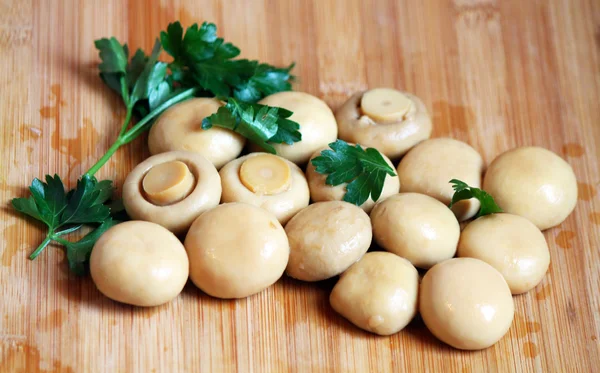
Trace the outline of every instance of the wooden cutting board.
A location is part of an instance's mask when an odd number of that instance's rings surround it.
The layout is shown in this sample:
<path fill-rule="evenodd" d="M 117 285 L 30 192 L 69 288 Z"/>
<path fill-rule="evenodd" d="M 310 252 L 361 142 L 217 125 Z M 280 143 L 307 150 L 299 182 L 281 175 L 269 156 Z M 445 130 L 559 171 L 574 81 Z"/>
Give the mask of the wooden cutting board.
<path fill-rule="evenodd" d="M 312 372 L 495 372 L 591 372 L 600 370 L 600 166 L 600 2 L 596 0 L 506 1 L 495 0 L 267 1 L 149 1 L 5 0 L 0 2 L 0 191 L 2 206 L 0 213 L 0 372 Z M 237 301 L 216 300 L 189 285 L 174 302 L 157 308 L 143 309 L 116 303 L 102 296 L 89 278 L 79 278 L 68 272 L 62 250 L 51 246 L 34 262 L 26 256 L 44 237 L 42 226 L 15 214 L 7 203 L 11 197 L 25 196 L 32 178 L 58 172 L 71 185 L 114 141 L 124 111 L 118 99 L 97 78 L 95 39 L 113 35 L 135 48 L 150 49 L 155 37 L 174 19 L 186 25 L 207 20 L 217 23 L 221 35 L 242 48 L 243 56 L 281 65 L 296 61 L 297 89 L 319 96 L 335 109 L 353 92 L 369 87 L 394 86 L 421 96 L 434 118 L 434 136 L 449 136 L 472 144 L 488 163 L 501 152 L 519 145 L 541 145 L 563 156 L 574 168 L 580 186 L 577 209 L 562 225 L 544 232 L 551 251 L 552 266 L 542 283 L 527 294 L 515 297 L 516 315 L 511 331 L 495 346 L 480 352 L 457 351 L 437 341 L 418 320 L 393 337 L 378 337 L 359 330 L 333 312 L 327 300 L 334 281 L 316 284 L 303 283 L 284 278 L 261 294 Z M 143 138 L 120 151 L 96 176 L 114 179 L 119 186 L 132 167 L 149 155 Z"/>

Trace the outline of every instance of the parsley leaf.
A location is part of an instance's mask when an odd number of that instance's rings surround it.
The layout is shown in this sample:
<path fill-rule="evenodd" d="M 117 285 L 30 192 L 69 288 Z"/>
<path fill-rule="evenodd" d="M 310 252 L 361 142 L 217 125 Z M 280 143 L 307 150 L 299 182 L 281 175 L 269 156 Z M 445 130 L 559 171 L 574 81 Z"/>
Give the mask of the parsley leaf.
<path fill-rule="evenodd" d="M 169 65 L 174 80 L 182 86 L 191 86 L 200 85 L 204 90 L 209 91 L 215 96 L 224 97 L 232 96 L 239 101 L 250 102 L 256 102 L 268 95 L 278 92 L 291 90 L 291 82 L 293 78 L 290 72 L 294 65 L 284 68 L 279 68 L 252 60 L 242 59 L 234 60 L 240 53 L 240 49 L 234 45 L 217 36 L 217 29 L 214 24 L 205 22 L 200 26 L 194 24 L 185 31 L 179 22 L 168 24 L 167 30 L 160 33 L 160 39 L 164 49 L 174 59 Z"/>
<path fill-rule="evenodd" d="M 66 255 L 69 267 L 73 272 L 79 275 L 85 275 L 88 270 L 89 260 L 93 246 L 103 233 L 113 226 L 121 222 L 108 218 L 97 228 L 87 234 L 77 242 L 68 242 L 65 244 L 66 248 Z"/>
<path fill-rule="evenodd" d="M 456 203 L 460 201 L 475 198 L 480 201 L 480 208 L 475 218 L 494 213 L 501 213 L 503 211 L 496 203 L 491 195 L 479 188 L 471 187 L 467 184 L 457 179 L 453 179 L 449 181 L 452 185 L 452 187 L 455 191 L 450 204 L 450 208 Z"/>
<path fill-rule="evenodd" d="M 31 196 L 27 198 L 16 198 L 12 200 L 12 204 L 15 209 L 45 223 L 48 227 L 48 233 L 46 239 L 29 258 L 34 259 L 51 241 L 64 242 L 60 236 L 80 228 L 80 224 L 101 223 L 110 217 L 110 209 L 105 204 L 111 196 L 113 192 L 112 182 L 107 180 L 98 182 L 94 177 L 85 175 L 78 181 L 75 189 L 65 194 L 64 186 L 59 176 L 46 175 L 46 183 L 36 178 L 30 187 Z M 72 226 L 64 230 L 58 230 L 66 226 Z"/>
<path fill-rule="evenodd" d="M 389 166 L 379 151 L 373 148 L 364 149 L 359 145 L 352 146 L 341 140 L 328 144 L 331 150 L 323 150 L 320 155 L 314 158 L 311 162 L 315 167 L 316 172 L 327 175 L 326 184 L 336 186 L 348 182 L 343 200 L 359 206 L 366 202 L 371 197 L 375 202 L 380 198 L 386 176 L 397 176 L 393 169 Z"/>
<path fill-rule="evenodd" d="M 298 124 L 288 119 L 292 114 L 290 111 L 280 108 L 265 105 L 240 102 L 233 98 L 229 98 L 227 104 L 219 108 L 217 112 L 203 119 L 202 124 L 202 129 L 209 129 L 213 126 L 216 126 L 229 129 L 240 134 L 261 147 L 268 152 L 274 154 L 276 153 L 275 148 L 267 142 L 281 142 L 292 143 L 301 139 Z"/>

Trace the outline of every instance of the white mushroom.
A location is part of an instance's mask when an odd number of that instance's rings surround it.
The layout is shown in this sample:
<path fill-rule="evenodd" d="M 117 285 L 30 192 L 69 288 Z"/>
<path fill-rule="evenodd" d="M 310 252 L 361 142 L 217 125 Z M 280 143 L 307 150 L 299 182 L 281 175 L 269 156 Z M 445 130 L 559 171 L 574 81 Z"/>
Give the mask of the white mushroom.
<path fill-rule="evenodd" d="M 287 237 L 283 228 L 274 215 L 258 207 L 243 203 L 226 203 L 218 206 L 200 215 L 194 222 L 185 239 L 184 245 L 189 257 L 190 265 L 190 278 L 196 286 L 208 294 L 220 298 L 242 298 L 258 293 L 275 283 L 282 275 L 287 265 L 290 251 Z"/>
<path fill-rule="evenodd" d="M 472 257 L 482 260 L 491 265 L 501 273 L 511 289 L 512 294 L 519 294 L 529 291 L 540 283 L 547 271 L 550 261 L 549 249 L 543 234 L 535 225 L 528 220 L 517 215 L 498 213 L 481 217 L 468 224 L 462 232 L 458 246 L 458 257 Z"/>
<path fill-rule="evenodd" d="M 506 152 L 497 157 L 489 166 L 485 175 L 483 185 L 484 189 L 493 196 L 496 202 L 505 212 L 522 216 L 534 223 L 541 231 L 555 226 L 563 222 L 575 207 L 577 199 L 577 183 L 575 175 L 571 166 L 556 154 L 546 149 L 538 147 L 521 147 Z"/>
<path fill-rule="evenodd" d="M 188 278 L 189 263 L 184 247 L 174 234 L 161 226 L 153 223 L 141 221 L 129 221 L 117 225 L 106 231 L 95 244 L 90 259 L 90 268 L 91 276 L 99 291 L 113 300 L 138 306 L 156 306 L 171 301 L 181 292 Z"/>
<path fill-rule="evenodd" d="M 285 228 L 290 244 L 290 259 L 286 271 L 289 276 L 304 281 L 318 281 L 330 278 L 342 273 L 366 253 L 371 243 L 372 237 L 372 230 L 368 215 L 360 208 L 347 202 L 335 201 L 328 202 L 317 202 L 302 210 L 289 221 Z"/>
<path fill-rule="evenodd" d="M 417 309 L 419 278 L 417 270 L 407 260 L 390 253 L 382 252 L 372 252 L 366 254 L 341 275 L 330 296 L 330 302 L 333 309 L 358 327 L 371 332 L 382 335 L 388 335 L 396 333 L 405 327 L 416 315 Z"/>
<path fill-rule="evenodd" d="M 483 161 L 478 152 L 466 143 L 448 138 L 434 138 L 423 142 L 411 149 L 400 162 L 397 169 L 403 192 L 414 192 L 428 195 L 448 205 L 454 193 L 449 180 L 458 179 L 473 187 L 481 188 L 481 176 L 483 169 Z M 474 216 L 479 209 L 480 205 L 479 201 L 473 198 L 468 200 L 463 200 L 453 205 L 452 210 L 461 222 Z"/>
<path fill-rule="evenodd" d="M 287 91 L 277 93 L 266 97 L 258 103 L 270 106 L 280 107 L 292 111 L 293 115 L 289 119 L 296 122 L 300 125 L 299 131 L 302 135 L 302 140 L 291 145 L 285 144 L 272 144 L 278 155 L 300 165 L 305 164 L 311 155 L 318 149 L 336 140 L 337 136 L 337 126 L 334 115 L 325 102 L 316 97 L 306 93 L 300 92 Z M 250 149 L 253 151 L 262 151 L 261 148 L 253 144 Z"/>
<path fill-rule="evenodd" d="M 221 197 L 221 184 L 218 172 L 210 162 L 198 153 L 179 151 L 173 151 L 152 156 L 136 166 L 127 177 L 123 186 L 123 203 L 128 215 L 134 219 L 149 221 L 159 224 L 177 234 L 184 233 L 189 227 L 197 216 L 218 204 Z"/>
<path fill-rule="evenodd" d="M 500 273 L 490 265 L 480 260 L 471 258 L 455 258 L 440 263 L 431 268 L 422 279 L 419 297 L 419 309 L 423 320 L 429 330 L 440 340 L 456 348 L 466 350 L 475 350 L 484 349 L 491 346 L 500 340 L 507 332 L 512 322 L 514 315 L 514 305 L 510 290 L 506 282 Z"/>
<path fill-rule="evenodd" d="M 281 224 L 284 224 L 303 208 L 309 205 L 309 191 L 306 179 L 301 169 L 293 163 L 281 157 L 265 153 L 252 153 L 227 163 L 220 171 L 223 191 L 222 196 L 222 202 L 245 202 L 263 208 L 276 216 Z"/>
<path fill-rule="evenodd" d="M 152 155 L 166 152 L 182 150 L 196 152 L 208 159 L 218 169 L 228 162 L 236 158 L 242 152 L 246 139 L 242 136 L 228 129 L 216 127 L 206 130 L 202 130 L 202 120 L 214 113 L 223 105 L 219 100 L 212 98 L 194 98 L 175 105 L 164 112 L 155 122 L 149 132 L 148 141 L 149 150 Z"/>
<path fill-rule="evenodd" d="M 370 215 L 373 228 L 373 235 L 378 245 L 387 250 L 409 260 L 414 266 L 427 269 L 442 261 L 452 258 L 456 252 L 460 234 L 460 226 L 452 211 L 444 204 L 433 198 L 422 194 L 412 193 L 401 193 L 390 197 L 376 205 Z"/>
<path fill-rule="evenodd" d="M 426 108 L 422 101 L 417 97 L 411 94 L 388 88 L 377 88 L 371 90 L 357 93 L 350 97 L 340 108 L 336 113 L 336 117 L 340 139 L 377 149 L 389 158 L 396 159 L 404 155 L 407 151 L 418 143 L 429 138 L 432 130 L 432 123 Z"/>

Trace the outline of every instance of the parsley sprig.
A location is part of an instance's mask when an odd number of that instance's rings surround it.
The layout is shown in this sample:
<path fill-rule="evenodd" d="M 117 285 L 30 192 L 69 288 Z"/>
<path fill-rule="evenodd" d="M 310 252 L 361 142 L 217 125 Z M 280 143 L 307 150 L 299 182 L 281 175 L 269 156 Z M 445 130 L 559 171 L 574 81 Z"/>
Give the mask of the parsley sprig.
<path fill-rule="evenodd" d="M 311 162 L 315 167 L 316 172 L 327 175 L 326 184 L 336 186 L 348 182 L 343 200 L 350 203 L 360 206 L 371 197 L 373 201 L 377 201 L 381 196 L 386 176 L 397 176 L 393 169 L 389 166 L 379 151 L 373 148 L 364 149 L 359 145 L 352 146 L 340 139 L 328 145 L 332 149 L 322 151 L 320 155 L 314 158 Z"/>
<path fill-rule="evenodd" d="M 126 115 L 116 139 L 104 155 L 78 180 L 75 188 L 67 193 L 59 176 L 46 175 L 45 182 L 35 178 L 31 184 L 29 197 L 12 199 L 12 205 L 16 210 L 44 223 L 48 228 L 47 236 L 29 257 L 34 260 L 52 241 L 65 246 L 70 269 L 79 274 L 85 273 L 93 245 L 104 232 L 120 221 L 112 218 L 117 212 L 110 200 L 114 190 L 111 180 L 98 181 L 94 176 L 121 146 L 129 143 L 149 129 L 156 117 L 175 104 L 197 96 L 211 97 L 216 96 L 228 103 L 202 124 L 205 129 L 214 125 L 232 129 L 274 153 L 271 143 L 292 143 L 301 140 L 298 124 L 288 119 L 292 113 L 284 109 L 260 105 L 255 102 L 272 93 L 290 90 L 293 77 L 290 73 L 293 66 L 282 68 L 244 59 L 233 59 L 240 54 L 240 49 L 216 36 L 216 25 L 210 23 L 194 24 L 185 31 L 179 22 L 170 24 L 156 41 L 149 56 L 139 49 L 131 56 L 127 44 L 122 44 L 114 37 L 95 40 L 101 61 L 99 68 L 101 80 L 121 97 L 126 109 Z M 78 230 L 84 225 L 94 225 L 95 229 L 75 243 L 62 237 Z M 169 63 L 158 60 L 163 48 L 174 60 Z"/>
<path fill-rule="evenodd" d="M 451 208 L 454 204 L 462 200 L 467 200 L 473 198 L 475 198 L 480 201 L 480 208 L 475 218 L 494 213 L 501 213 L 503 211 L 496 203 L 492 196 L 488 193 L 481 189 L 470 186 L 464 182 L 453 178 L 450 182 L 455 192 L 453 196 L 449 207 Z"/>

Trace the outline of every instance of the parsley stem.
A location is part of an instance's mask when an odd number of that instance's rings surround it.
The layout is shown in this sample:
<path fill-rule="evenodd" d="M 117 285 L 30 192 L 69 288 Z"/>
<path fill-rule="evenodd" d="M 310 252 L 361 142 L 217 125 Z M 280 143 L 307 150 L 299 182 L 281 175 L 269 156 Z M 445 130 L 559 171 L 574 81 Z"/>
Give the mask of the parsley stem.
<path fill-rule="evenodd" d="M 87 176 L 91 177 L 101 168 L 124 143 L 120 135 L 117 139 L 103 156 L 88 170 L 84 176 L 88 175 Z"/>
<path fill-rule="evenodd" d="M 84 176 L 93 176 L 112 156 L 121 146 L 130 142 L 136 138 L 148 128 L 148 123 L 165 110 L 175 104 L 192 97 L 197 93 L 198 89 L 196 88 L 190 88 L 174 96 L 157 107 L 132 127 L 130 130 L 123 133 L 123 128 L 126 129 L 128 124 L 131 119 L 131 114 L 132 108 L 128 107 L 128 114 L 123 124 L 122 130 L 117 139 L 102 157 L 88 170 Z"/>
<path fill-rule="evenodd" d="M 132 141 L 136 138 L 147 129 L 147 124 L 153 119 L 160 114 L 165 110 L 175 104 L 190 98 L 194 96 L 199 90 L 198 88 L 190 88 L 176 95 L 164 102 L 153 110 L 147 115 L 137 123 L 127 132 L 122 136 L 123 142 L 126 144 Z"/>
<path fill-rule="evenodd" d="M 132 105 L 128 105 L 127 108 L 126 116 L 121 128 L 121 130 L 119 134 L 119 136 L 123 136 L 123 135 L 126 131 L 131 120 L 133 110 L 133 106 Z"/>
<path fill-rule="evenodd" d="M 29 258 L 30 260 L 34 260 L 48 245 L 52 240 L 52 232 L 48 232 L 48 233 L 46 237 L 42 243 L 37 247 L 35 251 L 30 254 Z"/>

